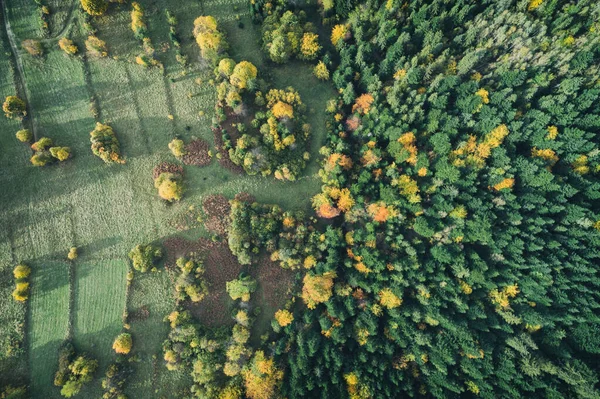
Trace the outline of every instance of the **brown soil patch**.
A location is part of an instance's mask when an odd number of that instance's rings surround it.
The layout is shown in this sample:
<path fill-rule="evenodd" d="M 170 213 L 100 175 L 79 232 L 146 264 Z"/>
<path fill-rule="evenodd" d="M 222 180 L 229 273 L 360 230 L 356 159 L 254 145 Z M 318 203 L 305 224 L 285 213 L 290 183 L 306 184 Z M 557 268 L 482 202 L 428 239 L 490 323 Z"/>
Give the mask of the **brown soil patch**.
<path fill-rule="evenodd" d="M 237 194 L 236 194 L 234 198 L 235 200 L 248 203 L 251 204 L 255 202 L 256 202 L 256 198 L 249 193 L 247 192 L 241 192 Z"/>
<path fill-rule="evenodd" d="M 207 239 L 202 239 L 194 241 L 173 237 L 164 241 L 167 257 L 165 263 L 167 267 L 175 267 L 175 260 L 179 257 L 195 253 L 204 261 L 205 271 L 204 275 L 209 286 L 209 294 L 199 303 L 185 302 L 187 309 L 203 324 L 209 327 L 232 325 L 233 321 L 228 305 L 230 300 L 226 290 L 226 282 L 236 279 L 242 269 L 235 256 L 230 252 L 227 243 L 213 242 Z"/>
<path fill-rule="evenodd" d="M 249 273 L 253 278 L 257 280 L 260 288 L 258 292 L 254 294 L 254 298 L 260 306 L 273 308 L 273 314 L 275 309 L 283 308 L 286 302 L 292 296 L 290 295 L 294 284 L 294 272 L 290 270 L 282 268 L 278 261 L 271 261 L 268 255 L 263 255 L 257 265 L 251 266 Z"/>
<path fill-rule="evenodd" d="M 175 164 L 164 162 L 155 167 L 153 170 L 153 179 L 155 179 L 159 177 L 162 173 L 183 174 L 183 167 Z"/>
<path fill-rule="evenodd" d="M 202 166 L 206 166 L 210 164 L 211 160 L 209 154 L 209 145 L 205 140 L 197 139 L 192 141 L 188 144 L 185 147 L 186 154 L 182 158 L 183 163 L 187 165 Z"/>
<path fill-rule="evenodd" d="M 203 210 L 206 216 L 204 222 L 205 227 L 208 231 L 221 236 L 225 236 L 229 226 L 229 215 L 231 207 L 228 199 L 222 195 L 208 195 L 203 202 Z"/>

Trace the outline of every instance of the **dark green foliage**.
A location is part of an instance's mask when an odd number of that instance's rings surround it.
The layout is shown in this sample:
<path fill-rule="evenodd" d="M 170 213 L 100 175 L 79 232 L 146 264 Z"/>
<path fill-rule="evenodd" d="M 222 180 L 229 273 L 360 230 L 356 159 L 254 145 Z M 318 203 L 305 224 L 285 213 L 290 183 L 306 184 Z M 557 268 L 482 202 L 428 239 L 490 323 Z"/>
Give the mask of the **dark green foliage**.
<path fill-rule="evenodd" d="M 141 272 L 146 272 L 156 266 L 156 262 L 162 257 L 162 249 L 156 246 L 150 244 L 148 245 L 138 245 L 132 249 L 129 253 L 129 257 L 132 262 L 133 268 Z"/>
<path fill-rule="evenodd" d="M 71 397 L 79 393 L 84 384 L 92 381 L 97 365 L 97 361 L 86 356 L 76 354 L 74 347 L 70 341 L 66 341 L 59 351 L 58 368 L 54 380 L 54 385 L 61 387 L 61 395 L 67 397 Z"/>
<path fill-rule="evenodd" d="M 528 10 L 529 2 L 367 1 L 352 11 L 347 21 L 350 38 L 339 43 L 339 62 L 331 78 L 341 94 L 328 125 L 330 133 L 325 154 L 351 157 L 352 168 L 323 165 L 323 195 L 334 197 L 347 188 L 356 202 L 325 232 L 323 242 L 317 243 L 315 273 L 337 272 L 332 299 L 302 314 L 303 329 L 286 330 L 274 347 L 281 361 L 288 365 L 283 393 L 290 398 L 319 397 L 502 397 L 598 397 L 598 328 L 600 305 L 600 179 L 600 85 L 599 17 L 593 1 L 579 1 L 576 5 L 547 0 Z M 277 237 L 278 225 L 267 230 L 269 220 L 251 224 L 246 213 L 239 213 L 248 238 L 231 243 L 248 259 L 255 240 Z M 388 288 L 401 298 L 402 305 L 388 309 L 380 298 Z M 363 93 L 375 99 L 366 113 L 360 102 Z M 334 3 L 339 17 L 352 3 Z"/>

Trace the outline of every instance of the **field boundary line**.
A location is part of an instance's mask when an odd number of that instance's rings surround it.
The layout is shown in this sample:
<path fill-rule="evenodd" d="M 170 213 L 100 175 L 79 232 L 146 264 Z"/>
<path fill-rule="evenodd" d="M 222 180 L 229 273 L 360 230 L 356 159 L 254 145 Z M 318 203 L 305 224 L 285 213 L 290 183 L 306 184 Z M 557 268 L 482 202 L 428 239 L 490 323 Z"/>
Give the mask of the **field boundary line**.
<path fill-rule="evenodd" d="M 0 15 L 0 22 L 4 22 L 4 25 L 7 37 L 15 63 L 17 74 L 15 74 L 15 82 L 14 82 L 17 93 L 26 103 L 26 108 L 27 114 L 21 123 L 26 124 L 25 120 L 30 128 L 36 142 L 38 138 L 35 126 L 35 120 L 33 116 L 33 109 L 29 100 L 23 65 L 18 48 L 16 44 L 16 38 L 10 24 L 8 13 L 8 8 L 6 4 L 6 0 L 0 0 L 2 11 L 2 15 Z"/>

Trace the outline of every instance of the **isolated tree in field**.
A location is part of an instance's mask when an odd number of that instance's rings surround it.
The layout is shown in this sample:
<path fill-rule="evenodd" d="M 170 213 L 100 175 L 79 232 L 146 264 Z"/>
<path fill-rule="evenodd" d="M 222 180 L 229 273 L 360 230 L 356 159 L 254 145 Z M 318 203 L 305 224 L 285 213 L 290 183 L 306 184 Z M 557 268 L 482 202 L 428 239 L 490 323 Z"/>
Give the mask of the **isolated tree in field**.
<path fill-rule="evenodd" d="M 77 259 L 78 255 L 77 247 L 71 247 L 68 253 L 67 258 L 69 260 L 73 260 Z"/>
<path fill-rule="evenodd" d="M 180 174 L 170 173 L 161 173 L 156 179 L 154 183 L 155 187 L 158 191 L 159 196 L 163 199 L 170 202 L 179 201 L 182 197 L 184 189 L 183 184 L 183 179 Z"/>
<path fill-rule="evenodd" d="M 16 96 L 7 96 L 3 104 L 2 108 L 4 112 L 6 117 L 14 119 L 21 119 L 26 116 L 27 112 L 26 111 L 26 104 L 23 100 Z"/>
<path fill-rule="evenodd" d="M 15 136 L 20 141 L 24 143 L 28 143 L 32 141 L 33 135 L 30 130 L 26 129 L 22 129 L 17 132 Z"/>
<path fill-rule="evenodd" d="M 131 334 L 127 333 L 123 333 L 116 337 L 112 347 L 115 352 L 119 354 L 128 354 L 131 350 L 133 345 Z"/>
<path fill-rule="evenodd" d="M 109 125 L 104 124 L 97 122 L 94 130 L 90 134 L 91 148 L 94 155 L 98 156 L 106 163 L 126 163 L 121 157 L 120 150 L 120 144 L 113 130 Z"/>
<path fill-rule="evenodd" d="M 90 15 L 94 16 L 98 16 L 103 15 L 106 11 L 108 7 L 108 2 L 104 0 L 81 0 L 81 4 L 83 9 Z"/>
<path fill-rule="evenodd" d="M 62 37 L 58 42 L 59 48 L 69 55 L 74 55 L 78 52 L 78 48 L 77 47 L 74 43 L 73 41 L 66 37 Z"/>
<path fill-rule="evenodd" d="M 159 247 L 151 245 L 138 245 L 132 249 L 129 254 L 129 258 L 132 260 L 132 264 L 135 270 L 137 270 L 141 272 L 145 272 L 155 267 L 155 263 L 162 257 L 162 251 Z"/>

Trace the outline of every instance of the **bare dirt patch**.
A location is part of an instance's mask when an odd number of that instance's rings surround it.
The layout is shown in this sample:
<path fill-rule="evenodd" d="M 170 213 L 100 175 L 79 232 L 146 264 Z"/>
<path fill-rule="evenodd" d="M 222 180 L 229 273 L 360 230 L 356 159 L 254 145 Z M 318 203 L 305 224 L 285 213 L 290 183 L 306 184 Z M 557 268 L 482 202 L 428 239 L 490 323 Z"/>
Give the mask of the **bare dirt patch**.
<path fill-rule="evenodd" d="M 209 165 L 211 161 L 211 157 L 209 155 L 209 144 L 205 141 L 200 139 L 196 139 L 187 144 L 185 147 L 186 154 L 182 158 L 183 163 L 187 165 L 201 166 L 205 166 Z"/>
<path fill-rule="evenodd" d="M 155 179 L 159 177 L 162 173 L 183 174 L 183 168 L 182 166 L 166 162 L 163 162 L 155 167 L 153 170 L 153 179 Z"/>
<path fill-rule="evenodd" d="M 209 327 L 228 325 L 233 325 L 233 321 L 229 307 L 230 299 L 226 291 L 226 282 L 236 279 L 243 267 L 229 249 L 227 243 L 212 241 L 204 238 L 197 241 L 192 241 L 174 237 L 165 240 L 163 244 L 167 253 L 165 265 L 171 268 L 175 267 L 175 262 L 178 257 L 194 253 L 202 259 L 206 270 L 204 276 L 209 286 L 209 294 L 199 303 L 186 302 L 185 305 L 196 318 L 203 324 Z"/>
<path fill-rule="evenodd" d="M 204 224 L 206 229 L 210 232 L 224 237 L 229 227 L 229 215 L 231 207 L 228 199 L 222 195 L 208 195 L 203 202 L 203 210 L 205 214 Z"/>

